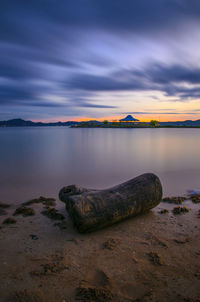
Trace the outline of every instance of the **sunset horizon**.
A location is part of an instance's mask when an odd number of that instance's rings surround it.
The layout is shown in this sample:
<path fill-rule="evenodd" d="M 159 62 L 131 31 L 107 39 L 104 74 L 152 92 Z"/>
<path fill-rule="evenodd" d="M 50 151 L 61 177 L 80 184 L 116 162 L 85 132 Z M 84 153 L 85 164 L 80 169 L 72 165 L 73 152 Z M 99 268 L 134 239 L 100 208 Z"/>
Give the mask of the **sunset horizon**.
<path fill-rule="evenodd" d="M 149 122 L 152 120 L 156 120 L 159 122 L 164 122 L 181 121 L 190 120 L 195 121 L 200 119 L 200 114 L 191 113 L 189 114 L 182 114 L 170 113 L 169 115 L 164 113 L 157 113 L 153 115 L 151 115 L 151 113 L 136 114 L 132 114 L 130 111 L 130 113 L 120 114 L 122 115 L 110 116 L 96 117 L 95 116 L 87 117 L 88 116 L 82 117 L 61 117 L 49 119 L 31 119 L 32 121 L 37 122 L 55 122 L 62 121 L 60 122 L 71 121 L 77 121 L 77 122 L 94 120 L 101 121 L 108 121 L 112 122 L 114 121 L 118 121 L 126 116 L 130 114 L 131 115 L 137 118 L 141 122 Z"/>

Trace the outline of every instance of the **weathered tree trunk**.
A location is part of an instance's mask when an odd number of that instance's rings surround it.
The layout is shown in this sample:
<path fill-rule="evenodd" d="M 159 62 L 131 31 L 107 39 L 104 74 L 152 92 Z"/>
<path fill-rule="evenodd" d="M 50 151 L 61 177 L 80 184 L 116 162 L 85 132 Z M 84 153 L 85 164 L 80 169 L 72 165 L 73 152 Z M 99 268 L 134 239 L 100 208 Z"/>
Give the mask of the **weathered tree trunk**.
<path fill-rule="evenodd" d="M 162 198 L 162 187 L 159 179 L 156 175 L 148 173 L 150 174 L 144 174 L 137 177 L 126 182 L 105 190 L 95 190 L 79 187 L 75 185 L 68 186 L 61 189 L 59 195 L 60 200 L 66 203 L 66 208 L 74 223 L 80 232 L 90 232 L 108 226 L 125 219 L 147 211 L 158 205 Z"/>

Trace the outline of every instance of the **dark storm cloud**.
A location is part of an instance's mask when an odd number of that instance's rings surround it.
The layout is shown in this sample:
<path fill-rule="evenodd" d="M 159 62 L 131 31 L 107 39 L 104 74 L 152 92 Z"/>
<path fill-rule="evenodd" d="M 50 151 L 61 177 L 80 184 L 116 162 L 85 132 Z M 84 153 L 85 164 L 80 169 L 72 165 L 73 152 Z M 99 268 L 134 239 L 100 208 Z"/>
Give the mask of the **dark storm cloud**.
<path fill-rule="evenodd" d="M 28 103 L 28 101 L 34 98 L 34 93 L 25 88 L 9 86 L 2 86 L 4 87 L 0 87 L 0 94 L 1 104 L 11 104 L 17 102 L 15 103 L 20 103 L 20 101 L 24 101 L 27 100 L 27 105 Z"/>
<path fill-rule="evenodd" d="M 182 86 L 171 85 L 173 84 L 169 85 L 162 85 L 163 89 L 162 89 L 168 97 L 169 96 L 174 96 L 178 97 L 178 99 L 174 99 L 174 101 L 180 101 L 178 100 L 186 101 L 189 99 L 198 99 L 200 96 L 200 86 L 198 87 L 197 88 L 193 88 Z M 199 84 L 200 85 L 200 82 Z"/>
<path fill-rule="evenodd" d="M 34 71 L 35 68 L 29 65 L 30 66 L 25 65 L 25 63 L 24 61 L 22 62 L 10 59 L 10 61 L 4 62 L 0 61 L 0 76 L 9 79 L 13 79 L 20 80 L 32 78 L 37 78 L 39 77 L 39 73 L 37 69 L 37 72 L 36 70 Z"/>
<path fill-rule="evenodd" d="M 176 82 L 185 82 L 193 84 L 199 84 L 200 82 L 200 68 L 191 67 L 187 67 L 178 65 L 168 66 L 163 66 L 158 64 L 154 64 L 147 70 L 147 74 L 152 82 L 160 84 L 168 84 Z"/>
<path fill-rule="evenodd" d="M 200 8 L 200 3 L 196 0 L 153 0 L 149 1 L 143 0 L 121 0 L 115 1 L 99 0 L 80 0 L 72 1 L 60 0 L 59 2 L 56 0 L 17 0 L 3 0 L 1 3 L 1 28 L 3 32 L 3 36 L 5 40 L 13 39 L 13 33 L 21 33 L 21 38 L 25 38 L 25 33 L 33 22 L 37 29 L 41 25 L 51 28 L 52 27 L 44 22 L 52 23 L 63 26 L 87 27 L 104 28 L 114 30 L 125 30 L 130 31 L 135 30 L 158 29 L 158 23 L 160 26 L 172 26 L 181 19 L 190 18 L 199 18 Z M 27 28 L 18 28 L 11 26 L 17 21 L 22 21 L 23 17 L 28 20 Z M 7 21 L 9 17 L 13 17 L 8 24 Z M 28 39 L 34 39 L 30 37 Z"/>
<path fill-rule="evenodd" d="M 0 12 L 0 105 L 14 106 L 12 104 L 25 106 L 52 107 L 102 108 L 116 108 L 116 106 L 97 104 L 86 98 L 95 92 L 108 91 L 141 91 L 152 90 L 161 91 L 170 96 L 174 96 L 184 99 L 200 97 L 199 88 L 186 88 L 184 84 L 200 84 L 200 69 L 175 64 L 167 66 L 155 63 L 152 58 L 152 63 L 142 69 L 131 68 L 126 70 L 119 66 L 118 72 L 113 72 L 110 61 L 118 61 L 118 57 L 114 58 L 111 52 L 110 59 L 104 55 L 104 47 L 100 48 L 99 53 L 94 55 L 90 54 L 90 46 L 95 48 L 95 43 L 104 40 L 105 35 L 109 34 L 119 38 L 128 36 L 146 34 L 150 39 L 156 35 L 172 35 L 187 23 L 199 22 L 200 10 L 200 0 L 120 0 L 116 1 L 100 0 L 76 0 L 71 1 L 61 0 L 2 0 Z M 51 95 L 64 98 L 63 102 L 45 99 L 43 95 Z M 77 101 L 76 91 L 81 91 L 85 96 L 85 100 Z M 95 73 L 90 70 L 84 70 L 85 65 L 96 66 Z M 96 40 L 87 45 L 92 33 Z M 100 72 L 100 68 L 109 68 L 105 73 Z"/>
<path fill-rule="evenodd" d="M 124 82 L 120 79 L 116 79 L 112 74 L 109 76 L 99 76 L 84 74 L 76 74 L 78 75 L 72 77 L 67 83 L 67 87 L 71 89 L 78 89 L 92 91 L 116 91 L 137 90 L 141 90 L 145 89 L 145 85 L 140 81 L 139 82 L 136 78 L 135 82 L 126 80 Z"/>
<path fill-rule="evenodd" d="M 68 81 L 68 88 L 75 89 L 79 89 L 89 91 L 124 91 L 128 90 L 135 91 L 155 90 L 164 92 L 167 96 L 176 96 L 181 98 L 184 100 L 188 98 L 200 98 L 200 68 L 192 68 L 178 65 L 166 66 L 156 64 L 152 63 L 147 69 L 141 70 L 120 70 L 107 76 L 94 76 L 86 74 L 77 74 L 76 76 L 72 77 L 70 81 Z M 195 88 L 185 87 L 184 83 L 185 84 L 192 84 L 194 85 L 199 84 L 199 87 Z"/>

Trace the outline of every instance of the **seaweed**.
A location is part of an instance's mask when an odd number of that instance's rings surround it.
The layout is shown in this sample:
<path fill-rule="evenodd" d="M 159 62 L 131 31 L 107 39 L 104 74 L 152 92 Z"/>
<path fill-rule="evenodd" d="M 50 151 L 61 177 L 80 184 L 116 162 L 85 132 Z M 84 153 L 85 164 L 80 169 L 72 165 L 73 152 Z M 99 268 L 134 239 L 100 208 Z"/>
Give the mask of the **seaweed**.
<path fill-rule="evenodd" d="M 87 287 L 78 287 L 76 290 L 76 299 L 77 301 L 88 302 L 94 302 L 92 301 L 101 302 L 106 302 L 112 300 L 113 296 L 112 292 L 108 289 L 103 287 L 96 287 L 91 286 Z"/>
<path fill-rule="evenodd" d="M 23 206 L 25 206 L 29 205 L 42 203 L 43 205 L 50 206 L 55 206 L 56 204 L 56 199 L 52 198 L 47 198 L 43 196 L 41 196 L 38 198 L 32 199 L 28 201 L 23 203 Z"/>
<path fill-rule="evenodd" d="M 23 206 L 24 207 L 20 207 L 16 209 L 13 215 L 14 216 L 19 215 L 23 215 L 23 217 L 31 216 L 35 215 L 35 213 L 34 209 L 25 207 Z"/>
<path fill-rule="evenodd" d="M 186 213 L 190 211 L 190 209 L 185 206 L 183 207 L 177 206 L 179 207 L 174 207 L 173 209 L 173 213 L 177 215 L 178 214 L 182 214 Z"/>
<path fill-rule="evenodd" d="M 165 208 L 166 209 L 162 209 L 160 212 L 160 214 L 164 214 L 169 213 L 169 210 Z"/>
<path fill-rule="evenodd" d="M 48 208 L 40 213 L 45 216 L 46 216 L 51 219 L 54 220 L 64 220 L 65 218 L 65 216 L 63 214 L 59 213 L 58 212 L 55 208 L 51 208 L 47 207 Z"/>
<path fill-rule="evenodd" d="M 182 196 L 174 196 L 170 197 L 166 197 L 161 200 L 164 202 L 178 204 L 182 204 L 186 199 L 187 201 L 187 198 Z"/>
<path fill-rule="evenodd" d="M 200 195 L 190 195 L 190 198 L 192 202 L 196 204 L 199 203 L 200 203 Z"/>

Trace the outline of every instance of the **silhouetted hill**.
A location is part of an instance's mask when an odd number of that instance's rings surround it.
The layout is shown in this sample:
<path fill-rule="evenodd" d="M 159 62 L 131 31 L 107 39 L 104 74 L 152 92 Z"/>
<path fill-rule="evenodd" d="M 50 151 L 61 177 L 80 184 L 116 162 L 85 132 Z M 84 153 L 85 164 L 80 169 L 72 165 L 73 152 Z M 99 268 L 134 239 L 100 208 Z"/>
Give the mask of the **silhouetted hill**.
<path fill-rule="evenodd" d="M 29 120 L 17 119 L 13 119 L 5 121 L 0 121 L 0 127 L 21 127 L 43 126 L 69 126 L 78 124 L 78 122 L 71 121 L 61 122 L 44 123 L 42 122 L 33 122 Z"/>
<path fill-rule="evenodd" d="M 160 126 L 182 126 L 191 127 L 191 126 L 195 127 L 200 126 L 200 119 L 198 120 L 193 121 L 191 120 L 180 121 L 170 122 L 160 122 Z"/>
<path fill-rule="evenodd" d="M 120 121 L 129 122 L 139 121 L 139 120 L 135 118 L 131 115 L 127 115 L 125 118 L 121 119 L 120 120 Z"/>

